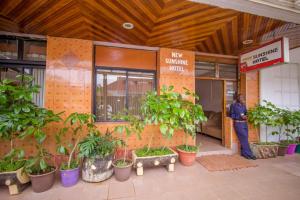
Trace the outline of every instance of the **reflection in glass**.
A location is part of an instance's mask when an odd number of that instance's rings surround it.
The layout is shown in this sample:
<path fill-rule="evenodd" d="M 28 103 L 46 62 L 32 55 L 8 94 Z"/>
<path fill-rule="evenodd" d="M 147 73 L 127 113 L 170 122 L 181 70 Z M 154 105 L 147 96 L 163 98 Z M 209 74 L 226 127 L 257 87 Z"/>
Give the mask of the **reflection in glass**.
<path fill-rule="evenodd" d="M 35 94 L 33 94 L 33 101 L 37 106 L 42 107 L 43 107 L 44 103 L 44 94 L 45 88 L 44 90 L 45 80 L 45 69 L 31 68 L 15 67 L 11 68 L 7 67 L 0 67 L 0 81 L 6 79 L 15 80 L 15 82 L 13 83 L 17 84 L 21 82 L 17 79 L 16 78 L 17 75 L 23 75 L 21 74 L 29 75 L 33 77 L 33 83 L 40 86 L 39 93 Z"/>
<path fill-rule="evenodd" d="M 97 120 L 102 121 L 107 121 L 112 120 L 112 117 L 125 109 L 126 97 L 126 72 L 122 71 L 109 71 L 111 72 L 103 71 L 97 71 L 97 75 L 96 100 L 96 112 Z"/>
<path fill-rule="evenodd" d="M 135 115 L 138 115 L 140 110 L 141 102 L 147 91 L 154 90 L 155 77 L 154 73 L 141 72 L 137 72 L 122 70 L 105 70 L 99 69 L 96 73 L 96 83 L 95 112 L 97 121 L 113 121 L 113 116 L 117 114 L 126 110 Z"/>
<path fill-rule="evenodd" d="M 131 114 L 135 115 L 139 115 L 140 109 L 142 102 L 143 98 L 147 92 L 153 90 L 154 86 L 154 75 L 153 73 L 133 72 L 129 72 L 128 75 L 128 109 Z"/>
<path fill-rule="evenodd" d="M 26 41 L 25 39 L 24 44 L 24 53 L 23 58 L 24 60 L 39 61 L 45 61 L 46 59 L 46 42 L 36 41 Z"/>
<path fill-rule="evenodd" d="M 17 40 L 9 39 L 0 39 L 0 59 L 17 59 L 18 57 L 17 44 Z"/>
<path fill-rule="evenodd" d="M 236 65 L 229 65 L 223 64 L 219 64 L 219 77 L 222 78 L 236 79 L 237 77 L 237 69 Z"/>
<path fill-rule="evenodd" d="M 215 77 L 216 75 L 215 65 L 216 64 L 212 63 L 196 62 L 195 65 L 195 73 L 196 77 Z"/>

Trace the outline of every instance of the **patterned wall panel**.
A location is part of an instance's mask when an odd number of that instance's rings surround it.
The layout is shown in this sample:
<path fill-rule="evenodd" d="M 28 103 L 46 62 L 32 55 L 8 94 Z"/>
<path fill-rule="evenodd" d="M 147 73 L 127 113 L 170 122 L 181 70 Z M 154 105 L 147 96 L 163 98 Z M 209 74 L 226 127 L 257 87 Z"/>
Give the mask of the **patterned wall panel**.
<path fill-rule="evenodd" d="M 91 109 L 92 74 L 93 46 L 92 41 L 75 39 L 48 37 L 47 40 L 47 58 L 46 67 L 45 98 L 45 107 L 51 109 L 55 112 L 60 112 L 64 111 L 63 118 L 73 112 L 90 113 Z M 54 135 L 62 125 L 52 125 L 48 130 L 48 137 L 46 144 L 53 153 L 55 150 L 55 142 Z"/>
<path fill-rule="evenodd" d="M 176 49 L 161 48 L 159 52 L 158 61 L 159 67 L 158 71 L 159 79 L 159 89 L 164 85 L 168 86 L 173 85 L 176 92 L 183 92 L 183 87 L 184 87 L 195 93 L 195 53 L 191 51 L 178 50 Z M 182 144 L 184 136 L 182 131 L 178 131 L 175 135 L 175 139 L 174 143 L 175 145 Z M 189 137 L 189 144 L 195 144 L 195 140 Z M 193 101 L 195 99 L 190 99 Z"/>

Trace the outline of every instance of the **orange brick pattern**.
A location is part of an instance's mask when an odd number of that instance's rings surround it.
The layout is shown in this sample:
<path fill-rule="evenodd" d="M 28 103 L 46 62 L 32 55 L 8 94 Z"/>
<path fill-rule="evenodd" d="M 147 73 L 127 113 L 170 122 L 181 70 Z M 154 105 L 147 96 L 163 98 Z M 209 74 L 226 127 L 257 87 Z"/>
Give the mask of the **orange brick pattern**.
<path fill-rule="evenodd" d="M 92 80 L 93 58 L 93 46 L 92 41 L 76 39 L 49 37 L 47 39 L 47 50 L 45 94 L 45 107 L 51 109 L 55 112 L 60 112 L 65 111 L 62 118 L 73 112 L 91 113 L 92 109 Z M 175 146 L 183 143 L 184 136 L 181 130 L 176 132 L 172 140 L 166 140 L 161 135 L 157 126 L 147 126 L 142 134 L 141 140 L 134 136 L 130 137 L 128 142 L 129 148 L 138 148 L 146 146 L 153 132 L 153 139 L 152 146 L 156 147 L 164 145 L 169 146 Z M 188 55 L 189 63 L 187 74 L 178 74 L 176 73 L 167 75 L 163 73 L 159 74 L 160 82 L 159 88 L 163 84 L 174 85 L 176 90 L 181 90 L 183 85 L 193 91 L 195 87 L 194 70 L 194 52 L 182 52 Z M 47 139 L 44 143 L 51 153 L 55 154 L 55 135 L 62 126 L 62 124 L 53 124 L 47 128 Z M 32 155 L 35 151 L 34 142 L 33 138 L 29 138 L 23 141 L 16 141 L 16 145 L 25 149 L 27 155 Z M 95 123 L 102 133 L 105 133 L 108 128 L 111 132 L 118 123 Z M 0 151 L 2 155 L 9 150 L 9 143 L 5 142 L 1 142 Z M 137 62 L 135 67 L 132 60 L 130 68 L 142 68 L 141 64 Z M 196 141 L 189 137 L 189 143 L 193 145 Z M 158 62 L 158 67 L 166 67 Z M 151 58 L 156 59 L 156 56 L 150 56 Z M 156 60 L 155 60 L 148 63 L 156 63 Z M 71 136 L 67 133 L 66 139 Z M 161 52 L 163 58 L 165 52 Z M 149 64 L 151 67 L 153 64 Z M 119 135 L 114 135 L 118 137 Z"/>
<path fill-rule="evenodd" d="M 177 50 L 165 48 L 161 48 L 159 52 L 158 59 L 159 66 L 158 70 L 159 80 L 159 86 L 161 89 L 163 85 L 167 85 L 168 86 L 172 85 L 174 86 L 174 90 L 178 92 L 183 92 L 183 87 L 187 88 L 188 89 L 193 92 L 195 92 L 195 53 L 191 51 Z M 184 70 L 183 72 L 171 71 L 169 69 L 170 64 L 166 63 L 166 58 L 171 58 L 172 56 L 171 57 L 172 52 L 180 53 L 183 55 L 181 59 L 187 60 L 188 65 L 184 66 Z M 183 131 L 179 131 L 180 135 L 176 136 L 175 142 L 174 144 L 178 145 L 183 143 L 184 136 Z M 189 144 L 195 144 L 195 139 L 189 138 Z M 194 101 L 194 99 L 190 100 Z"/>

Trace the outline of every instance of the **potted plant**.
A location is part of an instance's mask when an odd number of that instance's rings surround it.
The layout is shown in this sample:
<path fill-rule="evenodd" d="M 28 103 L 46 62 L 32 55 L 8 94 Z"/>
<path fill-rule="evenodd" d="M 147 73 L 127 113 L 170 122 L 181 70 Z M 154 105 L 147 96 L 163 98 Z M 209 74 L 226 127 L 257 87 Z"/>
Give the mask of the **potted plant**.
<path fill-rule="evenodd" d="M 66 119 L 64 123 L 65 126 L 61 130 L 56 136 L 57 152 L 60 154 L 68 156 L 67 162 L 63 162 L 60 167 L 60 172 L 61 182 L 64 187 L 69 187 L 74 185 L 78 182 L 79 178 L 79 159 L 78 155 L 79 151 L 78 149 L 78 145 L 83 134 L 84 133 L 93 127 L 93 117 L 89 114 L 73 112 Z M 71 133 L 70 141 L 67 141 L 63 138 L 68 131 L 72 132 Z"/>
<path fill-rule="evenodd" d="M 188 145 L 188 136 L 195 138 L 196 134 L 196 124 L 203 122 L 207 120 L 204 113 L 201 105 L 197 104 L 194 103 L 186 99 L 182 99 L 181 101 L 181 105 L 178 109 L 178 111 L 179 115 L 178 115 L 180 127 L 184 130 L 185 136 L 185 140 L 183 145 L 181 145 L 177 146 L 177 150 L 179 153 L 179 159 L 182 164 L 186 166 L 190 166 L 194 163 L 198 150 L 198 146 L 192 145 Z M 189 90 L 185 89 L 185 94 L 187 97 L 191 97 L 196 99 L 200 99 L 199 98 L 196 94 L 189 91 Z"/>
<path fill-rule="evenodd" d="M 163 86 L 159 94 L 154 91 L 148 92 L 144 101 L 141 107 L 141 119 L 143 119 L 146 125 L 158 125 L 161 134 L 165 139 L 165 143 L 158 147 L 152 148 L 152 141 L 154 136 L 154 132 L 151 133 L 147 146 L 143 148 L 134 150 L 132 152 L 132 158 L 138 175 L 143 175 L 143 171 L 144 167 L 163 166 L 167 166 L 168 171 L 174 171 L 174 164 L 178 158 L 178 153 L 172 149 L 168 147 L 166 147 L 166 143 L 173 137 L 175 130 L 179 129 L 179 121 L 178 116 L 180 115 L 179 110 L 181 100 L 182 96 L 178 93 L 173 91 L 174 87 L 173 86 L 167 87 L 168 86 Z"/>
<path fill-rule="evenodd" d="M 82 180 L 89 182 L 100 182 L 105 180 L 111 177 L 113 173 L 113 169 L 112 165 L 114 153 L 116 146 L 116 140 L 108 130 L 107 130 L 105 134 L 101 134 L 94 125 L 89 128 L 89 133 L 86 137 L 81 140 L 78 146 L 79 148 L 79 158 L 83 158 L 82 165 Z"/>
<path fill-rule="evenodd" d="M 288 144 L 287 153 L 287 154 L 291 155 L 295 153 L 297 145 L 297 142 L 294 137 L 294 134 L 298 134 L 300 127 L 299 129 L 300 120 L 299 111 L 290 111 L 290 115 L 287 116 L 287 124 L 286 133 L 287 141 L 284 141 Z"/>
<path fill-rule="evenodd" d="M 117 180 L 121 181 L 125 181 L 129 179 L 132 170 L 133 162 L 131 159 L 127 158 L 127 144 L 128 138 L 133 134 L 131 133 L 135 133 L 140 140 L 141 136 L 141 132 L 142 132 L 144 128 L 144 124 L 139 117 L 129 114 L 120 114 L 114 118 L 117 119 L 127 122 L 126 124 L 117 126 L 115 127 L 115 131 L 123 135 L 124 135 L 124 139 L 123 142 L 118 142 L 118 144 L 124 147 L 123 158 L 114 160 L 113 164 L 115 176 Z"/>
<path fill-rule="evenodd" d="M 37 108 L 32 112 L 33 118 L 31 125 L 22 133 L 22 137 L 30 136 L 30 135 L 34 137 L 36 141 L 36 153 L 34 156 L 30 156 L 26 162 L 24 167 L 26 172 L 30 178 L 32 184 L 32 188 L 34 192 L 41 192 L 45 191 L 49 189 L 53 186 L 55 179 L 55 173 L 57 168 L 52 165 L 50 161 L 51 161 L 51 155 L 48 151 L 44 146 L 44 142 L 46 139 L 46 134 L 44 129 L 49 123 L 62 121 L 59 115 L 62 113 L 56 114 L 49 110 L 42 108 Z"/>
<path fill-rule="evenodd" d="M 7 185 L 9 189 L 9 193 L 12 195 L 18 194 L 26 188 L 30 183 L 29 176 L 28 178 L 27 174 L 23 173 L 23 168 L 26 161 L 24 157 L 24 151 L 21 149 L 14 148 L 8 153 L 0 160 L 0 185 Z"/>
<path fill-rule="evenodd" d="M 278 135 L 278 156 L 285 156 L 287 152 L 288 146 L 288 145 L 286 142 L 282 141 L 282 136 L 285 135 L 284 128 L 288 123 L 288 120 L 287 120 L 290 114 L 290 111 L 285 109 L 283 109 L 276 107 L 275 109 L 276 113 L 276 117 L 277 116 L 274 121 L 274 124 L 276 124 L 278 128 L 278 131 L 274 131 L 273 130 L 272 135 Z"/>
<path fill-rule="evenodd" d="M 256 158 L 262 159 L 275 157 L 278 155 L 278 144 L 271 142 L 268 141 L 268 126 L 275 127 L 277 126 L 277 120 L 278 116 L 276 106 L 270 102 L 268 102 L 264 100 L 263 103 L 256 106 L 248 110 L 248 122 L 254 126 L 256 128 L 259 126 L 264 126 L 265 128 L 265 142 L 261 142 L 253 143 L 250 144 L 251 149 Z"/>
<path fill-rule="evenodd" d="M 32 84 L 33 78 L 30 76 L 22 75 L 18 75 L 15 80 L 4 79 L 0 83 L 0 139 L 10 142 L 10 150 L 0 161 L 0 183 L 4 183 L 8 186 L 10 194 L 18 194 L 28 186 L 29 179 L 26 173 L 21 173 L 25 162 L 25 154 L 22 148 L 15 148 L 14 144 L 17 139 L 21 139 L 21 135 L 27 127 L 31 125 L 33 120 L 35 120 L 34 115 L 32 115 L 37 108 L 32 101 L 33 94 L 39 92 L 39 86 Z"/>

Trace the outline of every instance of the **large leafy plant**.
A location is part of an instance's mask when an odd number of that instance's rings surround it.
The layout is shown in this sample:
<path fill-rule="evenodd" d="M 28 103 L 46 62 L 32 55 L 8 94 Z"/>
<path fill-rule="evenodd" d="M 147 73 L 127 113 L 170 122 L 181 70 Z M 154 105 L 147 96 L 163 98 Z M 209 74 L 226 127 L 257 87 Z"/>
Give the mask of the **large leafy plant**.
<path fill-rule="evenodd" d="M 79 159 L 78 155 L 79 151 L 78 149 L 78 145 L 84 133 L 93 133 L 95 130 L 94 120 L 94 116 L 89 114 L 73 112 L 66 119 L 64 123 L 65 127 L 62 128 L 60 132 L 56 135 L 57 151 L 58 153 L 69 156 L 68 157 L 68 159 L 67 163 L 63 163 L 61 167 L 63 169 L 70 169 L 77 168 L 79 164 Z M 71 133 L 71 137 L 69 141 L 64 138 L 69 129 Z"/>
<path fill-rule="evenodd" d="M 294 142 L 294 134 L 300 134 L 300 111 L 293 111 L 286 109 L 280 108 L 270 102 L 264 100 L 262 104 L 259 104 L 253 108 L 249 109 L 248 114 L 248 121 L 256 127 L 261 126 L 259 125 L 264 125 L 266 130 L 266 141 L 268 144 L 268 127 L 277 127 L 279 131 L 273 131 L 271 135 L 278 135 L 279 142 L 284 134 L 288 138 L 288 143 Z"/>
<path fill-rule="evenodd" d="M 187 141 L 188 136 L 195 137 L 195 124 L 202 122 L 207 120 L 202 109 L 202 105 L 194 104 L 190 99 L 200 98 L 184 87 L 184 96 L 179 93 L 174 91 L 174 86 L 163 86 L 159 95 L 155 92 L 151 92 L 147 94 L 146 98 L 141 110 L 146 124 L 152 124 L 159 125 L 161 134 L 167 139 L 171 139 L 174 135 L 174 131 L 180 129 L 184 130 L 185 134 L 185 139 L 184 143 L 186 148 L 188 148 Z M 153 133 L 148 144 L 148 150 L 149 150 L 153 139 Z"/>
<path fill-rule="evenodd" d="M 276 127 L 278 126 L 280 121 L 278 119 L 278 110 L 277 110 L 275 105 L 270 102 L 264 100 L 262 104 L 259 104 L 252 108 L 248 110 L 248 122 L 257 128 L 258 126 L 263 125 L 265 126 L 265 138 L 267 144 L 268 142 L 268 135 L 269 135 L 268 131 L 268 127 Z"/>
<path fill-rule="evenodd" d="M 26 128 L 30 126 L 35 119 L 35 111 L 37 108 L 32 101 L 33 94 L 39 92 L 39 86 L 31 84 L 33 80 L 31 76 L 22 75 L 18 75 L 15 80 L 4 79 L 4 80 L 0 82 L 0 138 L 5 140 L 9 140 L 11 145 L 10 150 L 12 151 L 14 147 L 14 140 L 19 137 Z"/>
<path fill-rule="evenodd" d="M 5 163 L 9 163 L 8 169 L 12 169 L 15 163 L 16 168 L 20 166 L 20 163 L 24 163 L 24 157 L 24 153 L 19 154 L 24 150 L 14 148 L 14 141 L 18 138 L 23 139 L 28 136 L 32 136 L 32 134 L 39 144 L 42 144 L 46 137 L 46 135 L 43 129 L 47 124 L 53 121 L 59 121 L 59 115 L 55 114 L 51 111 L 46 109 L 37 107 L 32 100 L 34 94 L 39 92 L 39 86 L 33 84 L 33 78 L 30 76 L 24 75 L 16 76 L 16 80 L 10 80 L 6 79 L 0 82 L 0 138 L 6 140 L 10 140 L 10 153 L 7 154 L 2 161 L 2 169 Z M 23 156 L 14 156 L 12 155 L 23 155 Z M 20 152 L 17 154 L 14 152 Z"/>
<path fill-rule="evenodd" d="M 26 130 L 20 135 L 23 139 L 23 137 L 34 136 L 34 137 L 36 141 L 36 154 L 33 156 L 29 157 L 25 164 L 25 171 L 30 174 L 43 174 L 52 171 L 54 168 L 49 162 L 51 158 L 51 154 L 48 151 L 44 146 L 44 143 L 47 137 L 45 127 L 51 123 L 58 122 L 62 121 L 61 120 L 61 116 L 60 118 L 61 113 L 56 114 L 52 111 L 44 108 L 38 108 L 33 111 L 32 115 L 34 115 L 33 121 L 32 119 L 32 124 L 26 128 Z"/>
<path fill-rule="evenodd" d="M 287 138 L 290 142 L 291 143 L 295 143 L 295 136 L 293 135 L 299 136 L 300 134 L 300 110 L 296 111 L 289 111 L 289 115 L 286 116 L 286 130 L 285 128 Z"/>
<path fill-rule="evenodd" d="M 24 166 L 24 165 L 26 161 L 24 157 L 24 151 L 21 149 L 12 149 L 10 152 L 5 155 L 3 159 L 0 160 L 0 172 L 3 172 L 14 171 Z"/>
<path fill-rule="evenodd" d="M 98 157 L 103 158 L 107 156 L 112 155 L 116 147 L 119 140 L 115 139 L 112 135 L 112 133 L 107 130 L 105 134 L 101 134 L 98 130 L 94 130 L 96 131 L 91 131 L 86 137 L 82 139 L 78 145 L 79 151 L 79 157 L 83 158 L 84 157 L 90 158 L 94 158 Z"/>
<path fill-rule="evenodd" d="M 190 136 L 195 139 L 196 133 L 196 127 L 195 125 L 206 121 L 207 119 L 200 104 L 196 104 L 193 102 L 189 100 L 189 99 L 193 98 L 197 100 L 199 100 L 200 97 L 196 95 L 196 94 L 185 88 L 184 89 L 186 98 L 182 99 L 182 105 L 180 109 L 183 111 L 179 112 L 180 127 L 184 130 L 185 134 L 185 138 L 184 145 L 181 145 L 177 148 L 179 148 L 186 151 L 190 151 L 194 152 L 198 150 L 198 147 L 194 146 L 188 145 L 188 139 L 187 141 L 188 136 Z"/>

